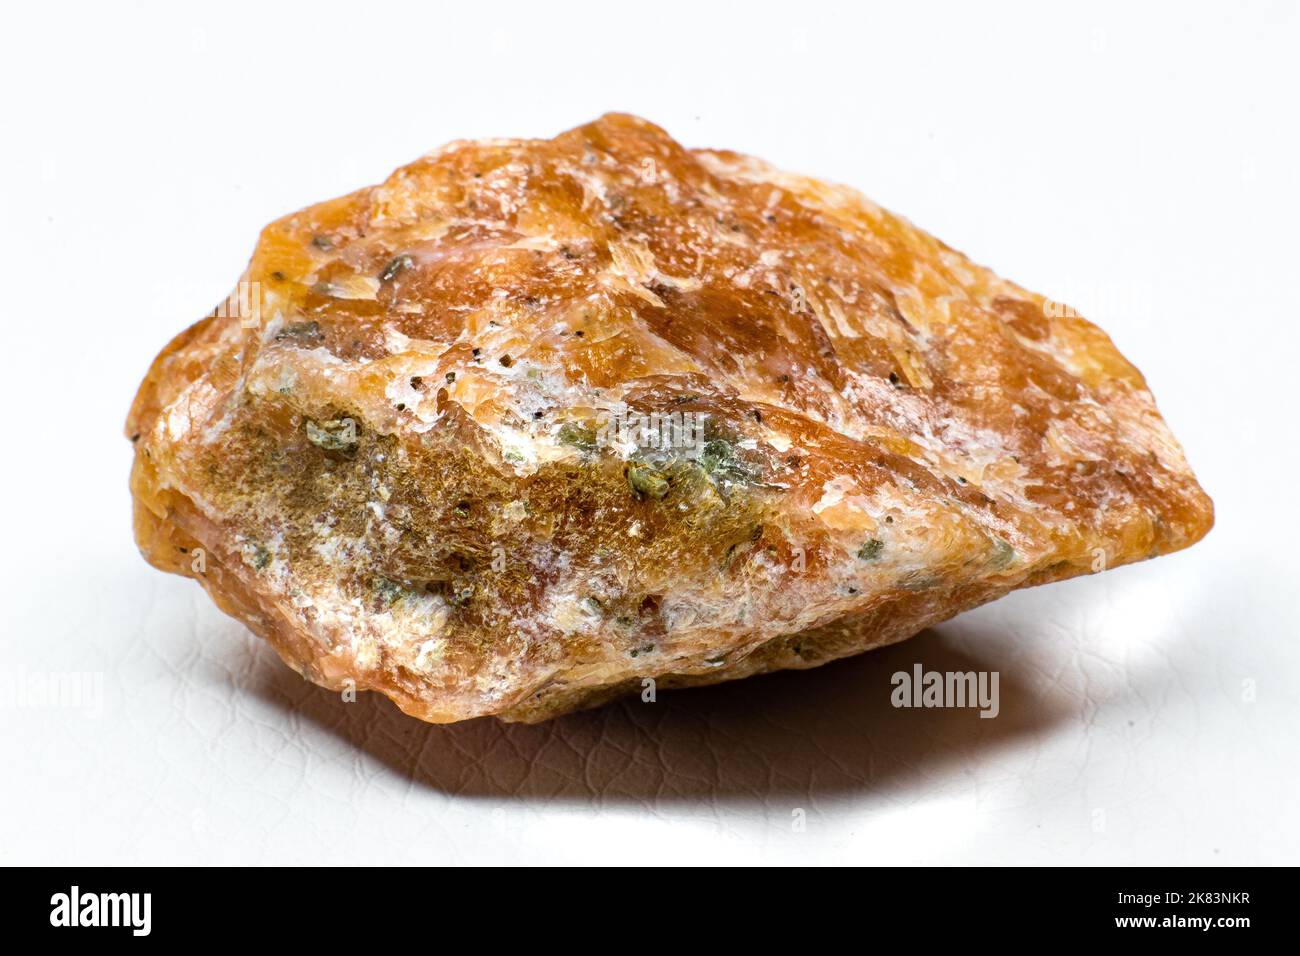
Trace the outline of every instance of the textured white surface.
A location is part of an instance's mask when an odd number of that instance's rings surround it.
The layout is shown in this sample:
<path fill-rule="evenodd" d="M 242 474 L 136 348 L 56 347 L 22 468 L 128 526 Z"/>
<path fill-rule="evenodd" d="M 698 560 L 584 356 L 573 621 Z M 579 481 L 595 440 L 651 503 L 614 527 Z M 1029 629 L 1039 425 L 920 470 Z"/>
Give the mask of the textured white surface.
<path fill-rule="evenodd" d="M 1055 15 L 1027 4 L 986 20 L 970 9 L 855 11 L 800 2 L 798 18 L 759 6 L 637 5 L 620 14 L 563 17 L 542 5 L 475 15 L 467 5 L 376 12 L 372 37 L 316 4 L 307 19 L 256 5 L 190 21 L 169 5 L 62 12 L 32 7 L 14 11 L 13 48 L 1 61 L 0 258 L 5 264 L 5 530 L 0 677 L 0 863 L 724 861 L 1203 863 L 1296 862 L 1300 663 L 1293 481 L 1300 201 L 1294 109 L 1300 17 L 1293 2 L 1142 12 L 1094 3 Z M 536 727 L 478 723 L 429 728 L 366 696 L 354 704 L 305 684 L 189 583 L 145 567 L 131 544 L 122 419 L 139 378 L 160 345 L 226 295 L 264 222 L 286 211 L 379 179 L 399 163 L 456 136 L 552 134 L 611 108 L 643 113 L 687 144 L 738 148 L 799 171 L 850 183 L 1006 276 L 1073 306 L 1104 327 L 1144 373 L 1218 510 L 1218 527 L 1192 551 L 1104 575 L 1019 593 L 896 647 L 824 668 L 621 704 Z M 973 710 L 896 710 L 889 705 L 890 674 L 918 662 L 937 670 L 999 670 L 1002 714 L 982 721 Z M 68 671 L 103 676 L 99 708 L 33 706 L 13 693 L 24 682 Z"/>

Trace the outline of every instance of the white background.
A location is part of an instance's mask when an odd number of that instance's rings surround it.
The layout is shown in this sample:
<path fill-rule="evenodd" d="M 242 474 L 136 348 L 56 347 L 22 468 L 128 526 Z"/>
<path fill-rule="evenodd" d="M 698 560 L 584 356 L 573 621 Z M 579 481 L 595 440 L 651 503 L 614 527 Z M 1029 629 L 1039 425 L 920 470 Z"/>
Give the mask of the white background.
<path fill-rule="evenodd" d="M 3 656 L 0 660 L 0 863 L 422 862 L 1296 863 L 1300 665 L 1297 626 L 1296 414 L 1300 187 L 1300 14 L 1295 3 L 983 5 L 656 2 L 624 5 L 384 4 L 17 4 L 7 7 L 0 71 L 0 261 L 3 265 Z M 612 109 L 642 113 L 689 145 L 737 148 L 791 169 L 851 184 L 1015 281 L 1072 305 L 1106 329 L 1145 375 L 1217 509 L 1218 527 L 1191 551 L 1103 575 L 1018 593 L 895 647 L 823 668 L 618 705 L 538 726 L 422 726 L 376 698 L 348 704 L 303 682 L 189 582 L 147 568 L 131 542 L 124 414 L 149 361 L 168 338 L 212 308 L 236 281 L 262 225 L 285 212 L 380 180 L 393 168 L 454 137 L 551 135 Z M 919 661 L 928 668 L 1000 671 L 1002 715 L 891 709 L 888 676 Z M 61 671 L 103 675 L 100 707 L 42 708 L 17 689 Z"/>

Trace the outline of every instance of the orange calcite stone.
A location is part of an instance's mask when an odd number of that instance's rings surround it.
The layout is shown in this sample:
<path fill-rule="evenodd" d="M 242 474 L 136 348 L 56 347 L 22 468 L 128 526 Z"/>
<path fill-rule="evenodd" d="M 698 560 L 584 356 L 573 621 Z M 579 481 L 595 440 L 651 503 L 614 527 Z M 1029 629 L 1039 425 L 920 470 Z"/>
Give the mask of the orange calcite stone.
<path fill-rule="evenodd" d="M 1208 532 L 1213 512 L 1138 372 L 1095 325 L 998 277 L 852 190 L 784 172 L 732 151 L 685 149 L 648 121 L 612 114 L 552 139 L 454 142 L 400 169 L 380 185 L 294 213 L 266 227 L 232 304 L 178 335 L 153 362 L 130 412 L 137 542 L 154 566 L 196 578 L 219 605 L 272 643 L 289 665 L 325 687 L 380 690 L 413 716 L 439 723 L 486 715 L 530 722 L 644 689 L 706 684 L 784 668 L 806 668 L 892 641 L 1016 589 L 1180 550 Z"/>

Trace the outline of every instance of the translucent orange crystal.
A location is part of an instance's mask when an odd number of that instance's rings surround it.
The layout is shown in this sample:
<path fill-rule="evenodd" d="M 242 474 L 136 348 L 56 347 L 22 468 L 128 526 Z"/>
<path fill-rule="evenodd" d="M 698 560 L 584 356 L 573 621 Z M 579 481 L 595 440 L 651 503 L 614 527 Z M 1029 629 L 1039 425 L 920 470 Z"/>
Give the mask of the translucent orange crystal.
<path fill-rule="evenodd" d="M 1093 324 L 1005 281 L 851 190 L 783 172 L 732 151 L 686 150 L 653 124 L 614 114 L 550 140 L 455 142 L 399 170 L 381 185 L 286 216 L 265 229 L 232 306 L 182 332 L 155 360 L 130 411 L 137 541 L 156 567 L 197 578 L 220 606 L 271 642 L 289 664 L 320 685 L 380 690 L 411 715 L 442 723 L 485 714 L 534 721 L 644 688 L 705 684 L 783 668 L 804 668 L 890 642 L 1010 591 L 1188 547 L 1211 528 L 1212 511 L 1137 371 Z"/>

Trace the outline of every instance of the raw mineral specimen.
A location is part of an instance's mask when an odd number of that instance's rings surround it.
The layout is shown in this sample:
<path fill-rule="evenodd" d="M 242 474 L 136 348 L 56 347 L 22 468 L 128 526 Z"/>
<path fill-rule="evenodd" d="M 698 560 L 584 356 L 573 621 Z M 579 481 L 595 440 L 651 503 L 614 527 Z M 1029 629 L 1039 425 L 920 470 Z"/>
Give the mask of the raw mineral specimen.
<path fill-rule="evenodd" d="M 707 684 L 783 668 L 806 668 L 894 641 L 1007 592 L 1182 549 L 1209 531 L 1213 511 L 1137 371 L 1101 331 L 1069 310 L 1005 281 L 852 190 L 784 172 L 731 151 L 685 149 L 648 121 L 611 114 L 550 140 L 456 141 L 395 172 L 382 184 L 290 215 L 266 227 L 232 303 L 182 333 L 153 362 L 130 411 L 136 540 L 155 567 L 197 578 L 219 606 L 271 642 L 288 664 L 324 687 L 380 690 L 413 716 L 439 723 L 486 715 L 533 722 L 639 690 Z"/>

